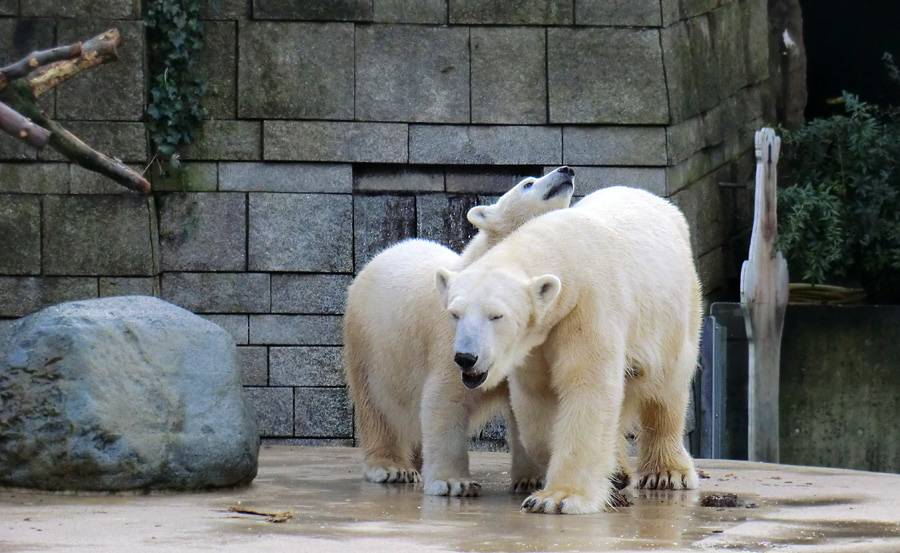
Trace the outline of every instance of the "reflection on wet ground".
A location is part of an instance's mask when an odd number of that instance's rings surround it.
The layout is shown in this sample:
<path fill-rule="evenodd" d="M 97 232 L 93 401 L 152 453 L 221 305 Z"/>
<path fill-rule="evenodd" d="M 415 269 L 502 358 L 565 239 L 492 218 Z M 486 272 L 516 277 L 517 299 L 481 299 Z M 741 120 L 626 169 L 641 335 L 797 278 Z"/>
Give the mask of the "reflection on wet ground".
<path fill-rule="evenodd" d="M 274 447 L 262 451 L 259 478 L 248 488 L 194 494 L 110 495 L 57 495 L 9 490 L 0 492 L 0 551 L 49 550 L 82 546 L 87 550 L 113 550 L 125 537 L 132 546 L 190 550 L 199 544 L 218 551 L 266 545 L 267 551 L 334 551 L 372 548 L 397 552 L 405 549 L 492 552 L 631 550 L 732 550 L 763 551 L 788 545 L 832 544 L 836 547 L 862 539 L 888 540 L 900 549 L 900 502 L 894 501 L 893 519 L 871 515 L 871 508 L 890 509 L 890 498 L 869 497 L 862 488 L 898 487 L 900 476 L 834 471 L 803 472 L 802 468 L 720 461 L 699 463 L 712 477 L 701 482 L 702 489 L 688 492 L 627 490 L 633 505 L 615 512 L 583 516 L 552 516 L 521 513 L 518 507 L 525 496 L 508 493 L 507 454 L 473 453 L 473 475 L 483 483 L 482 498 L 425 497 L 420 484 L 384 485 L 362 481 L 358 449 Z M 701 498 L 712 491 L 737 493 L 743 506 L 735 508 L 700 507 Z M 292 518 L 280 523 L 266 522 L 265 517 L 229 512 L 230 507 L 266 513 L 292 512 Z"/>

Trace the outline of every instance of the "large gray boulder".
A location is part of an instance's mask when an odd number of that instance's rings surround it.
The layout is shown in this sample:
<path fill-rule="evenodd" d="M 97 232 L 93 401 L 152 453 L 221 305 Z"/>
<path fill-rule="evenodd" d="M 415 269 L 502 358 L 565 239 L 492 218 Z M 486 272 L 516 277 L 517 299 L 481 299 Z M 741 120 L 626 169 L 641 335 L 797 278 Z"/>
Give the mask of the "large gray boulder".
<path fill-rule="evenodd" d="M 249 483 L 257 473 L 259 442 L 256 420 L 244 401 L 233 340 L 222 328 L 183 309 L 153 297 L 129 296 L 64 303 L 20 319 L 0 332 L 0 484 L 50 490 L 196 489 Z"/>

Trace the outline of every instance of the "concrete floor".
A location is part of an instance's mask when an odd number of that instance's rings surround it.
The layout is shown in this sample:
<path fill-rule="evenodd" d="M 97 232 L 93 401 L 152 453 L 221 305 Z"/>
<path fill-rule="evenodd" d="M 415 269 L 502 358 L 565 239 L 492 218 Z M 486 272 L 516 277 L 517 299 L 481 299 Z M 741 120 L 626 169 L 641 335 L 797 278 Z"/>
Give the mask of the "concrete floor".
<path fill-rule="evenodd" d="M 259 476 L 249 488 L 192 494 L 114 495 L 64 495 L 0 489 L 0 552 L 105 551 L 327 552 L 342 551 L 479 551 L 703 551 L 900 552 L 900 475 L 727 461 L 698 461 L 698 466 L 711 476 L 701 481 L 701 489 L 689 492 L 653 492 L 628 490 L 633 506 L 611 513 L 581 516 L 526 515 L 517 509 L 524 497 L 506 492 L 508 455 L 500 453 L 472 453 L 473 474 L 483 483 L 483 497 L 469 499 L 424 497 L 420 485 L 380 485 L 362 481 L 360 451 L 348 448 L 265 447 L 261 452 Z M 742 502 L 756 507 L 718 508 L 701 507 L 700 500 L 711 492 L 735 492 Z M 230 507 L 272 513 L 290 511 L 293 517 L 283 523 L 268 522 L 261 516 L 229 512 Z"/>

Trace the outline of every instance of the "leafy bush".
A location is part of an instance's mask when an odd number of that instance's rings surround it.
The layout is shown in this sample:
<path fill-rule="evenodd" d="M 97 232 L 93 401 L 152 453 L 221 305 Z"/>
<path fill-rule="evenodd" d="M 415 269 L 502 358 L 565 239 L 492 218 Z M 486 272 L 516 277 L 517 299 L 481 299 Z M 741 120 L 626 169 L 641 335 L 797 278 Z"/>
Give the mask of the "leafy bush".
<path fill-rule="evenodd" d="M 204 27 L 200 17 L 201 0 L 149 0 L 147 4 L 146 17 L 151 76 L 150 101 L 147 110 L 151 138 L 160 157 L 173 160 L 177 147 L 192 142 L 194 130 L 205 117 L 200 101 L 207 90 L 206 83 L 196 74 L 195 60 L 203 46 Z"/>
<path fill-rule="evenodd" d="M 786 171 L 782 180 L 790 185 L 779 191 L 779 246 L 786 255 L 792 274 L 812 283 L 857 281 L 863 285 L 872 300 L 880 302 L 900 300 L 900 219 L 900 112 L 893 108 L 882 108 L 864 103 L 846 92 L 842 98 L 846 113 L 812 121 L 797 131 L 784 133 Z"/>

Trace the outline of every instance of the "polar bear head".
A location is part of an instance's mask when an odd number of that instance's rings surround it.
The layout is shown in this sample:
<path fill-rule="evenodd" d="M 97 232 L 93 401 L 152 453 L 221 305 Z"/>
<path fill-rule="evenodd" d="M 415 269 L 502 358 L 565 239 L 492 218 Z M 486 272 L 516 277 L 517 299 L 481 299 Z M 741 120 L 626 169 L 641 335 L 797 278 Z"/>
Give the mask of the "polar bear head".
<path fill-rule="evenodd" d="M 477 206 L 470 209 L 467 215 L 468 221 L 480 230 L 502 236 L 506 236 L 528 221 L 544 213 L 554 210 L 568 207 L 574 192 L 574 170 L 564 165 L 540 178 L 531 177 L 525 178 L 504 194 L 495 204 L 487 206 Z"/>
<path fill-rule="evenodd" d="M 547 330 L 541 331 L 541 320 L 555 302 L 561 290 L 561 281 L 557 276 L 549 274 L 529 279 L 500 269 L 484 269 L 473 267 L 458 273 L 443 268 L 436 270 L 435 281 L 454 329 L 454 361 L 462 372 L 463 384 L 472 389 L 484 384 L 488 389 L 502 381 L 514 368 L 522 363 L 531 349 L 544 341 Z"/>

